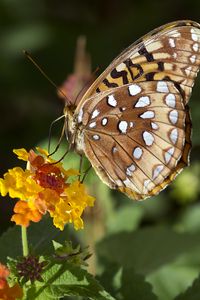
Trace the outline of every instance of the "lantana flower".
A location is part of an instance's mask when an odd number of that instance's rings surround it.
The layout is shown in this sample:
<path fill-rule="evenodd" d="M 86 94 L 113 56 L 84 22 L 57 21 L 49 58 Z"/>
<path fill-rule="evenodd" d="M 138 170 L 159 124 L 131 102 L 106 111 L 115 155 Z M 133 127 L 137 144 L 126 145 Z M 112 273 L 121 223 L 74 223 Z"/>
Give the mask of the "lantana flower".
<path fill-rule="evenodd" d="M 9 194 L 10 197 L 19 199 L 14 208 L 14 214 L 11 219 L 13 221 L 18 225 L 29 226 L 30 222 L 39 222 L 44 214 L 48 212 L 53 219 L 53 224 L 62 231 L 66 223 L 73 223 L 76 230 L 77 229 L 82 229 L 84 225 L 81 217 L 84 210 L 87 206 L 93 206 L 94 202 L 94 198 L 87 194 L 86 187 L 76 179 L 70 183 L 69 178 L 79 175 L 79 171 L 72 169 L 65 170 L 61 162 L 57 162 L 48 156 L 48 151 L 37 147 L 38 154 L 32 150 L 28 152 L 24 149 L 16 149 L 12 151 L 18 156 L 18 159 L 23 160 L 27 162 L 27 166 L 25 170 L 19 167 L 8 170 L 8 172 L 4 174 L 4 178 L 0 178 L 0 192 L 3 197 Z"/>

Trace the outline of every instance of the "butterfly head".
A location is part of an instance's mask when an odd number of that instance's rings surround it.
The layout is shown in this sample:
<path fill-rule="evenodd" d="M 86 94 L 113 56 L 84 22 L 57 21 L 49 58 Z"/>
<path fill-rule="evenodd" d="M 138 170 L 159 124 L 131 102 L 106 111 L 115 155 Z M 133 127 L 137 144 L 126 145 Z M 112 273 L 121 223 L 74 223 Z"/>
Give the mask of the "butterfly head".
<path fill-rule="evenodd" d="M 80 124 L 80 116 L 75 115 L 76 106 L 74 105 L 66 105 L 64 109 L 65 121 L 65 132 L 67 139 L 69 143 L 69 148 L 74 150 L 78 153 L 81 154 L 84 152 L 83 141 L 83 136 Z"/>

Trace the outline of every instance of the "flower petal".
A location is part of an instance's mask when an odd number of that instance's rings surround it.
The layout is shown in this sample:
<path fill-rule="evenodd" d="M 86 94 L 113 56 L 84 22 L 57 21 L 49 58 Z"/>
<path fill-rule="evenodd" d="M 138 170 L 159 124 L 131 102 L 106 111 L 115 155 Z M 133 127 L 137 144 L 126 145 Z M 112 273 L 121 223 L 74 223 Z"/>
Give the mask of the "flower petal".
<path fill-rule="evenodd" d="M 22 148 L 18 149 L 13 149 L 13 152 L 19 157 L 17 158 L 24 161 L 28 161 L 28 151 L 27 153 L 26 149 Z"/>

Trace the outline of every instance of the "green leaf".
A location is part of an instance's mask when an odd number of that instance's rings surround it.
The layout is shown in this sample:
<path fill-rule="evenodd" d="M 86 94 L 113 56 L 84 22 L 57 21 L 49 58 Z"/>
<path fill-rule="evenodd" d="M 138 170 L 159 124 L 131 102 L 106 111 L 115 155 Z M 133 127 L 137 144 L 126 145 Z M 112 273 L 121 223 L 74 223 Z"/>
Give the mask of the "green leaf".
<path fill-rule="evenodd" d="M 179 294 L 185 290 L 193 282 L 194 278 L 196 278 L 199 272 L 199 266 L 194 266 L 188 263 L 188 264 L 181 262 L 175 262 L 175 263 L 165 266 L 156 271 L 151 274 L 146 278 L 148 282 L 150 282 L 154 288 L 154 291 L 159 298 L 159 300 L 167 300 L 172 299 Z"/>
<path fill-rule="evenodd" d="M 190 232 L 196 232 L 200 230 L 200 204 L 198 203 L 196 203 L 196 204 L 192 206 L 188 206 L 183 210 L 181 215 L 177 222 L 176 227 L 179 231 Z"/>
<path fill-rule="evenodd" d="M 134 268 L 125 268 L 123 269 L 118 266 L 114 265 L 109 265 L 109 267 L 104 271 L 99 279 L 101 283 L 106 289 L 108 291 L 118 299 L 123 300 L 130 300 L 134 299 L 147 300 L 154 300 L 158 298 L 153 294 L 151 284 L 145 281 L 144 276 L 139 274 L 136 274 Z"/>
<path fill-rule="evenodd" d="M 134 267 L 137 273 L 147 274 L 168 263 L 171 262 L 180 255 L 194 250 L 196 247 L 200 246 L 200 233 L 175 233 L 171 228 L 153 227 L 139 230 L 135 232 L 122 232 L 118 234 L 110 235 L 97 244 L 97 253 L 102 263 L 106 264 L 106 262 L 112 263 L 116 263 L 123 267 Z"/>
<path fill-rule="evenodd" d="M 67 231 L 67 227 L 62 231 L 54 227 L 50 218 L 44 218 L 38 223 L 32 223 L 28 230 L 28 235 L 29 245 L 32 245 L 35 254 L 44 254 L 42 255 L 54 253 L 54 248 L 52 242 L 53 238 L 54 239 L 61 243 L 66 240 L 68 235 Z M 14 258 L 22 255 L 21 236 L 21 226 L 15 226 L 8 229 L 0 238 L 0 261 L 5 264 L 8 256 Z"/>
<path fill-rule="evenodd" d="M 143 276 L 135 273 L 135 272 L 133 268 L 124 268 L 122 272 L 121 287 L 119 291 L 121 293 L 122 297 L 123 300 L 131 300 L 135 299 L 146 300 L 156 300 L 157 298 L 153 293 L 151 284 L 145 281 Z"/>
<path fill-rule="evenodd" d="M 0 240 L 0 246 L 1 244 L 0 251 L 0 262 L 6 264 L 8 256 L 14 258 L 15 258 L 20 255 L 22 255 L 22 249 L 21 234 L 21 230 L 20 226 L 15 226 L 11 228 L 10 228 L 5 232 L 1 235 Z"/>
<path fill-rule="evenodd" d="M 121 268 L 119 265 L 115 264 L 107 264 L 107 266 L 100 276 L 99 275 L 98 279 L 100 282 L 108 292 L 114 296 L 115 296 L 121 285 L 120 281 L 119 276 L 121 273 Z"/>
<path fill-rule="evenodd" d="M 37 282 L 34 287 L 32 285 L 27 291 L 26 295 L 26 299 L 33 300 L 38 300 L 59 299 L 64 296 L 81 296 L 86 297 L 90 299 L 97 300 L 115 300 L 112 296 L 108 294 L 95 278 L 86 271 L 78 267 L 68 263 L 61 264 L 56 264 L 48 268 L 42 275 L 44 282 Z"/>
<path fill-rule="evenodd" d="M 193 285 L 186 290 L 185 293 L 179 295 L 174 299 L 177 300 L 199 300 L 200 296 L 200 274 L 199 276 L 193 283 Z"/>
<path fill-rule="evenodd" d="M 144 209 L 140 206 L 136 206 L 131 203 L 130 205 L 127 205 L 123 207 L 116 211 L 111 216 L 108 220 L 107 224 L 108 230 L 109 233 L 113 233 L 121 231 L 132 231 L 132 230 L 137 228 L 141 219 L 143 215 Z"/>

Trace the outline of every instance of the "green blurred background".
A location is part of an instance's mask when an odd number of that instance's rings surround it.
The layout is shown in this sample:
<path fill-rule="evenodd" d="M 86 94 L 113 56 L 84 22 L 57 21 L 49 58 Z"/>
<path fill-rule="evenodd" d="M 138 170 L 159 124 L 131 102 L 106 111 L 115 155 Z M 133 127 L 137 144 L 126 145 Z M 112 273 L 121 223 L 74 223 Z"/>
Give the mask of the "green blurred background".
<path fill-rule="evenodd" d="M 30 51 L 39 64 L 43 66 L 48 74 L 58 85 L 62 84 L 68 74 L 73 72 L 75 50 L 77 38 L 81 35 L 85 35 L 87 39 L 87 49 L 92 59 L 92 71 L 99 67 L 101 71 L 125 48 L 141 36 L 156 27 L 175 20 L 184 19 L 190 19 L 200 22 L 200 0 L 132 1 L 103 0 L 99 1 L 79 0 L 68 1 L 26 0 L 0 0 L 0 81 L 1 85 L 0 102 L 0 170 L 1 176 L 8 169 L 19 163 L 12 153 L 12 149 L 23 147 L 28 149 L 37 145 L 44 145 L 47 140 L 49 126 L 51 122 L 62 114 L 63 106 L 63 101 L 58 98 L 57 92 L 22 54 L 23 49 Z M 89 212 L 86 217 L 97 229 L 97 235 L 101 236 L 107 229 L 113 231 L 117 227 L 116 223 L 127 216 L 126 208 L 131 206 L 134 210 L 128 227 L 143 227 L 150 224 L 169 224 L 181 231 L 194 230 L 200 229 L 200 206 L 198 202 L 200 191 L 200 75 L 196 81 L 190 103 L 193 122 L 193 149 L 191 155 L 191 167 L 181 174 L 173 185 L 159 195 L 138 205 L 133 203 L 124 196 L 114 191 L 108 190 L 91 172 L 88 182 L 91 186 L 91 192 L 94 192 L 99 203 L 93 213 Z M 8 199 L 0 199 L 0 230 L 2 231 L 8 226 L 12 207 L 15 201 Z M 119 218 L 114 211 L 124 209 Z M 72 165 L 77 163 L 78 158 L 72 156 Z M 59 130 L 54 130 L 55 139 L 59 137 Z"/>

